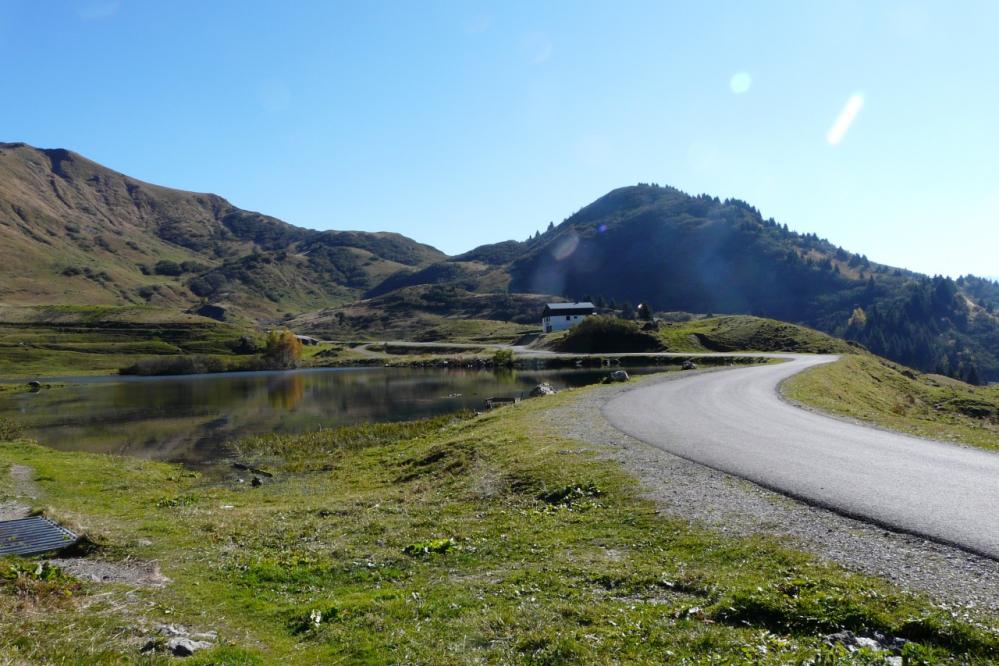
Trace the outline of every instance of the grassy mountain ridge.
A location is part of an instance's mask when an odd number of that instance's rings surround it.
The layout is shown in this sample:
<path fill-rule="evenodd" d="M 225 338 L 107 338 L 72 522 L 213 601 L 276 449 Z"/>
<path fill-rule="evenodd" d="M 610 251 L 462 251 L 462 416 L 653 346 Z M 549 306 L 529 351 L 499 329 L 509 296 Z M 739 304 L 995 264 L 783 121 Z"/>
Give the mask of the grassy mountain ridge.
<path fill-rule="evenodd" d="M 105 305 L 148 304 L 181 309 L 207 300 L 229 305 L 258 318 L 271 318 L 283 311 L 322 307 L 350 301 L 391 273 L 444 258 L 444 254 L 395 233 L 322 232 L 296 227 L 269 216 L 240 209 L 217 195 L 187 192 L 145 183 L 118 173 L 65 149 L 44 150 L 18 143 L 0 143 L 0 238 L 3 262 L 0 268 L 0 303 L 17 304 L 83 303 Z"/>

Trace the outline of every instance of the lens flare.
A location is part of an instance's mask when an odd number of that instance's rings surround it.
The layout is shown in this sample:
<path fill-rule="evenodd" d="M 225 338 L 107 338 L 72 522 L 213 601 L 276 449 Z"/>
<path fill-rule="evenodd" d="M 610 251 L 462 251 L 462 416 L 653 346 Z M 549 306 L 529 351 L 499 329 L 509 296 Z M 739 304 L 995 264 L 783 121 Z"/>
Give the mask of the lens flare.
<path fill-rule="evenodd" d="M 745 72 L 738 72 L 732 76 L 729 83 L 732 93 L 737 94 L 742 94 L 748 91 L 752 84 L 752 79 L 749 73 Z"/>
<path fill-rule="evenodd" d="M 856 93 L 848 99 L 840 113 L 827 133 L 826 140 L 830 145 L 835 146 L 839 144 L 843 139 L 862 108 L 864 104 L 864 98 L 862 94 Z"/>
<path fill-rule="evenodd" d="M 559 242 L 553 250 L 553 256 L 558 261 L 562 261 L 570 257 L 575 251 L 579 243 L 579 237 L 575 234 L 571 234 Z"/>

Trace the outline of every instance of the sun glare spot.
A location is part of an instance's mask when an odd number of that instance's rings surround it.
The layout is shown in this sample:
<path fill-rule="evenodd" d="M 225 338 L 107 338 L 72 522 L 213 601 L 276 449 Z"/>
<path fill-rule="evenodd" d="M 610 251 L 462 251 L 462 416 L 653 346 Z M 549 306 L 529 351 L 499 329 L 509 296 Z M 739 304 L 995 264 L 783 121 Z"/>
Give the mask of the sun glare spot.
<path fill-rule="evenodd" d="M 558 261 L 561 261 L 571 256 L 575 251 L 579 243 L 579 238 L 575 234 L 571 234 L 564 239 L 554 248 L 553 253 L 554 258 Z"/>
<path fill-rule="evenodd" d="M 752 79 L 749 73 L 745 72 L 738 72 L 731 77 L 729 84 L 731 91 L 735 94 L 742 94 L 748 91 L 752 84 Z"/>
<path fill-rule="evenodd" d="M 864 104 L 864 98 L 862 94 L 856 93 L 849 98 L 826 135 L 827 142 L 833 146 L 838 145 L 843 139 L 862 108 Z"/>

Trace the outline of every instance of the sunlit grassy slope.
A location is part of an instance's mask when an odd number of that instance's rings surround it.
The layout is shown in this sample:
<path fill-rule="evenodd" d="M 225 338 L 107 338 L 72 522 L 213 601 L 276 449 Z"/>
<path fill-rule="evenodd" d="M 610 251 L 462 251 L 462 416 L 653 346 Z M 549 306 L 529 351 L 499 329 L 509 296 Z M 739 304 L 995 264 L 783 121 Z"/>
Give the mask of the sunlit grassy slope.
<path fill-rule="evenodd" d="M 859 349 L 842 340 L 806 327 L 766 318 L 742 315 L 727 315 L 695 319 L 691 321 L 665 324 L 658 333 L 668 351 L 687 352 L 720 351 L 776 351 L 818 353 L 857 353 Z"/>
<path fill-rule="evenodd" d="M 835 363 L 817 367 L 789 379 L 783 386 L 784 393 L 790 398 L 825 411 L 866 421 L 882 426 L 917 435 L 999 450 L 999 387 L 976 387 L 939 375 L 923 375 L 876 357 L 866 356 L 847 356 Z"/>

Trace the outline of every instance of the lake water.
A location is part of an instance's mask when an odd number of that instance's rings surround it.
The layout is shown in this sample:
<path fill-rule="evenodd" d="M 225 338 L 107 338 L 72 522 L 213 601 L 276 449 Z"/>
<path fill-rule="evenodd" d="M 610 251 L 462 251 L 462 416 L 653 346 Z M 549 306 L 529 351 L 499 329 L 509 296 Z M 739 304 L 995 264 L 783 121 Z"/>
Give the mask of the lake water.
<path fill-rule="evenodd" d="M 287 371 L 143 378 L 129 377 L 66 378 L 67 385 L 32 393 L 7 394 L 0 399 L 0 415 L 14 418 L 28 429 L 29 435 L 56 449 L 111 453 L 196 464 L 224 456 L 226 442 L 250 435 L 276 432 L 291 433 L 360 422 L 409 420 L 465 409 L 482 409 L 485 397 L 525 395 L 540 382 L 549 382 L 558 389 L 593 384 L 608 374 L 604 369 L 494 371 L 462 369 L 371 368 L 341 368 Z M 659 371 L 663 368 L 627 369 L 632 373 Z"/>

